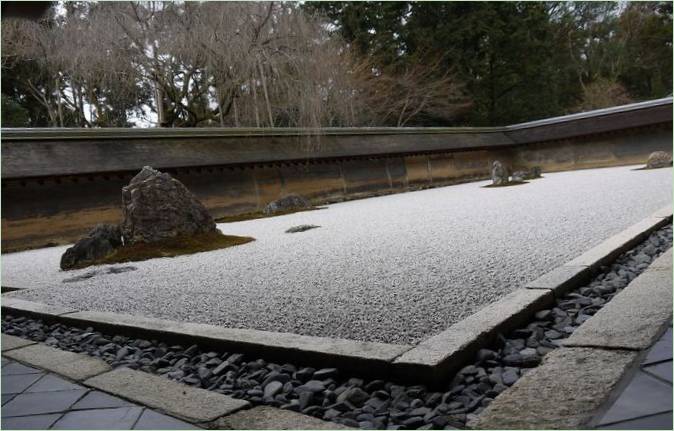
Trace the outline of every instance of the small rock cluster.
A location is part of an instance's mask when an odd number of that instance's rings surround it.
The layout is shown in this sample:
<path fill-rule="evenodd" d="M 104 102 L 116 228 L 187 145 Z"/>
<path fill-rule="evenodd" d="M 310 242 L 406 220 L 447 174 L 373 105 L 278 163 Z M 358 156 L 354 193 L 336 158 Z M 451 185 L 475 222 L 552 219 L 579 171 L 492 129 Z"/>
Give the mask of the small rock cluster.
<path fill-rule="evenodd" d="M 526 180 L 540 178 L 541 176 L 541 167 L 535 166 L 530 169 L 522 169 L 514 171 L 510 176 L 508 169 L 499 161 L 497 160 L 493 162 L 491 171 L 492 185 L 495 186 L 503 186 L 515 183 L 520 183 Z"/>
<path fill-rule="evenodd" d="M 650 154 L 647 163 L 646 168 L 649 169 L 661 168 L 665 167 L 672 166 L 672 157 L 670 153 L 663 151 L 657 151 Z"/>
<path fill-rule="evenodd" d="M 85 353 L 103 359 L 115 367 L 126 367 L 156 374 L 187 384 L 248 400 L 253 403 L 275 406 L 362 429 L 451 429 L 463 426 L 530 369 L 538 365 L 544 355 L 553 350 L 578 327 L 649 266 L 656 257 L 672 246 L 672 224 L 655 232 L 639 245 L 621 256 L 586 285 L 557 300 L 554 308 L 538 311 L 530 323 L 504 336 L 500 335 L 496 344 L 477 353 L 473 363 L 466 366 L 440 392 L 432 391 L 422 385 L 405 386 L 382 380 L 370 380 L 342 375 L 336 368 L 315 369 L 294 364 L 278 364 L 237 354 L 202 350 L 197 344 L 187 347 L 150 340 L 108 335 L 89 328 L 76 328 L 57 323 L 49 325 L 39 320 L 4 315 L 1 332 L 35 340 L 66 350 Z"/>
<path fill-rule="evenodd" d="M 310 201 L 302 196 L 295 194 L 290 194 L 271 202 L 264 207 L 263 212 L 266 215 L 272 215 L 281 212 L 287 212 L 309 208 L 312 206 Z"/>
<path fill-rule="evenodd" d="M 113 252 L 116 248 L 129 244 L 155 242 L 183 235 L 216 232 L 216 224 L 206 209 L 198 200 L 183 184 L 166 173 L 162 173 L 150 167 L 146 166 L 130 181 L 129 185 L 122 188 L 123 218 L 121 225 L 98 225 L 85 237 L 79 240 L 63 254 L 60 264 L 61 269 L 65 270 L 89 265 Z"/>

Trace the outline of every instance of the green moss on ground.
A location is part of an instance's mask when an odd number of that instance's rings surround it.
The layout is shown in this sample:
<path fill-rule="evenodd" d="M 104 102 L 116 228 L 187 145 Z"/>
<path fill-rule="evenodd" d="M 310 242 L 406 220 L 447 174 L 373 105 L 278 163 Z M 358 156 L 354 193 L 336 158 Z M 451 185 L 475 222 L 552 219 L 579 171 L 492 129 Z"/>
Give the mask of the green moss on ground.
<path fill-rule="evenodd" d="M 668 165 L 670 166 L 654 167 L 650 167 L 645 166 L 643 167 L 631 169 L 634 171 L 647 170 L 652 170 L 668 168 L 672 168 L 672 165 Z"/>
<path fill-rule="evenodd" d="M 290 214 L 300 212 L 318 210 L 327 208 L 325 207 L 309 207 L 311 208 L 306 208 L 283 211 L 280 211 L 273 214 L 265 214 L 260 211 L 228 216 L 225 216 L 215 219 L 216 223 L 228 223 L 242 221 L 272 217 Z"/>
<path fill-rule="evenodd" d="M 79 269 L 90 266 L 97 265 L 139 261 L 162 257 L 172 257 L 192 254 L 226 248 L 254 241 L 253 237 L 245 237 L 225 235 L 217 231 L 212 233 L 187 236 L 181 236 L 161 241 L 149 243 L 140 243 L 122 246 L 107 256 L 103 258 L 72 269 Z"/>
<path fill-rule="evenodd" d="M 505 184 L 501 185 L 489 184 L 481 187 L 485 188 L 499 188 L 504 187 L 515 186 L 524 184 L 528 184 L 528 181 L 518 181 L 514 182 L 509 182 Z"/>

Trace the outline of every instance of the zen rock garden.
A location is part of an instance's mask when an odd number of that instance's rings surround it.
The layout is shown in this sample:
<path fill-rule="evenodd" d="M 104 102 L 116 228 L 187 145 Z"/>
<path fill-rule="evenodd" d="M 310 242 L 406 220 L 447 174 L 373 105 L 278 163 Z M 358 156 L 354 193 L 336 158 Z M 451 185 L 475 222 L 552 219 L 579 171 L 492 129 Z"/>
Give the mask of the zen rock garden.
<path fill-rule="evenodd" d="M 168 256 L 211 250 L 252 241 L 253 238 L 226 236 L 219 232 L 213 219 L 201 202 L 179 181 L 170 175 L 146 166 L 122 190 L 122 203 L 123 221 L 118 225 L 98 225 L 63 254 L 60 265 L 63 270 L 79 268 L 95 264 L 142 260 L 153 257 Z"/>

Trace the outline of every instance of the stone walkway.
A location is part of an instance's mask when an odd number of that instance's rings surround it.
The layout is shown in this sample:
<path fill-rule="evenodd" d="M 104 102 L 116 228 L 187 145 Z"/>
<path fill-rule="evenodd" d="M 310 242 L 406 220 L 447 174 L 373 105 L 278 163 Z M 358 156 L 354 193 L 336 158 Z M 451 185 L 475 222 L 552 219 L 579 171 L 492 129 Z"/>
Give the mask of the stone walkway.
<path fill-rule="evenodd" d="M 113 396 L 73 383 L 54 374 L 44 372 L 38 369 L 26 366 L 17 362 L 2 358 L 2 410 L 1 429 L 71 429 L 75 430 L 104 429 L 146 430 L 153 429 L 198 429 L 190 424 Z"/>
<path fill-rule="evenodd" d="M 597 429 L 623 429 L 627 430 L 640 429 L 656 429 L 671 430 L 673 425 L 672 408 L 672 338 L 673 338 L 671 321 L 670 327 L 651 348 L 645 358 L 641 363 L 620 395 L 600 420 Z"/>

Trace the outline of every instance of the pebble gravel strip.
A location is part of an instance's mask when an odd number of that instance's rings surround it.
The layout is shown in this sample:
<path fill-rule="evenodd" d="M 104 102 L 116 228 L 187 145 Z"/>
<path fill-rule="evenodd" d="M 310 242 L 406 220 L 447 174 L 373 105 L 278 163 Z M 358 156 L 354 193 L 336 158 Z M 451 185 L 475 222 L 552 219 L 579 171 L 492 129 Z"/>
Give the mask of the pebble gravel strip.
<path fill-rule="evenodd" d="M 620 256 L 611 266 L 601 268 L 601 272 L 588 284 L 557 300 L 555 307 L 537 312 L 531 323 L 504 336 L 500 334 L 498 343 L 490 349 L 481 349 L 477 354 L 474 363 L 461 369 L 443 392 L 434 392 L 421 385 L 404 386 L 382 380 L 365 380 L 341 375 L 336 368 L 317 369 L 289 364 L 270 363 L 262 359 L 249 359 L 238 353 L 202 351 L 198 345 L 189 346 L 171 345 L 153 340 L 136 339 L 58 324 L 48 325 L 39 320 L 5 315 L 2 322 L 2 332 L 35 340 L 63 349 L 102 358 L 114 367 L 126 367 L 160 375 L 186 384 L 204 388 L 259 404 L 275 406 L 362 429 L 448 429 L 461 428 L 529 370 L 539 364 L 543 356 L 554 349 L 579 326 L 593 315 L 642 272 L 661 254 L 672 246 L 672 228 L 670 224 L 653 233 L 638 246 Z"/>

